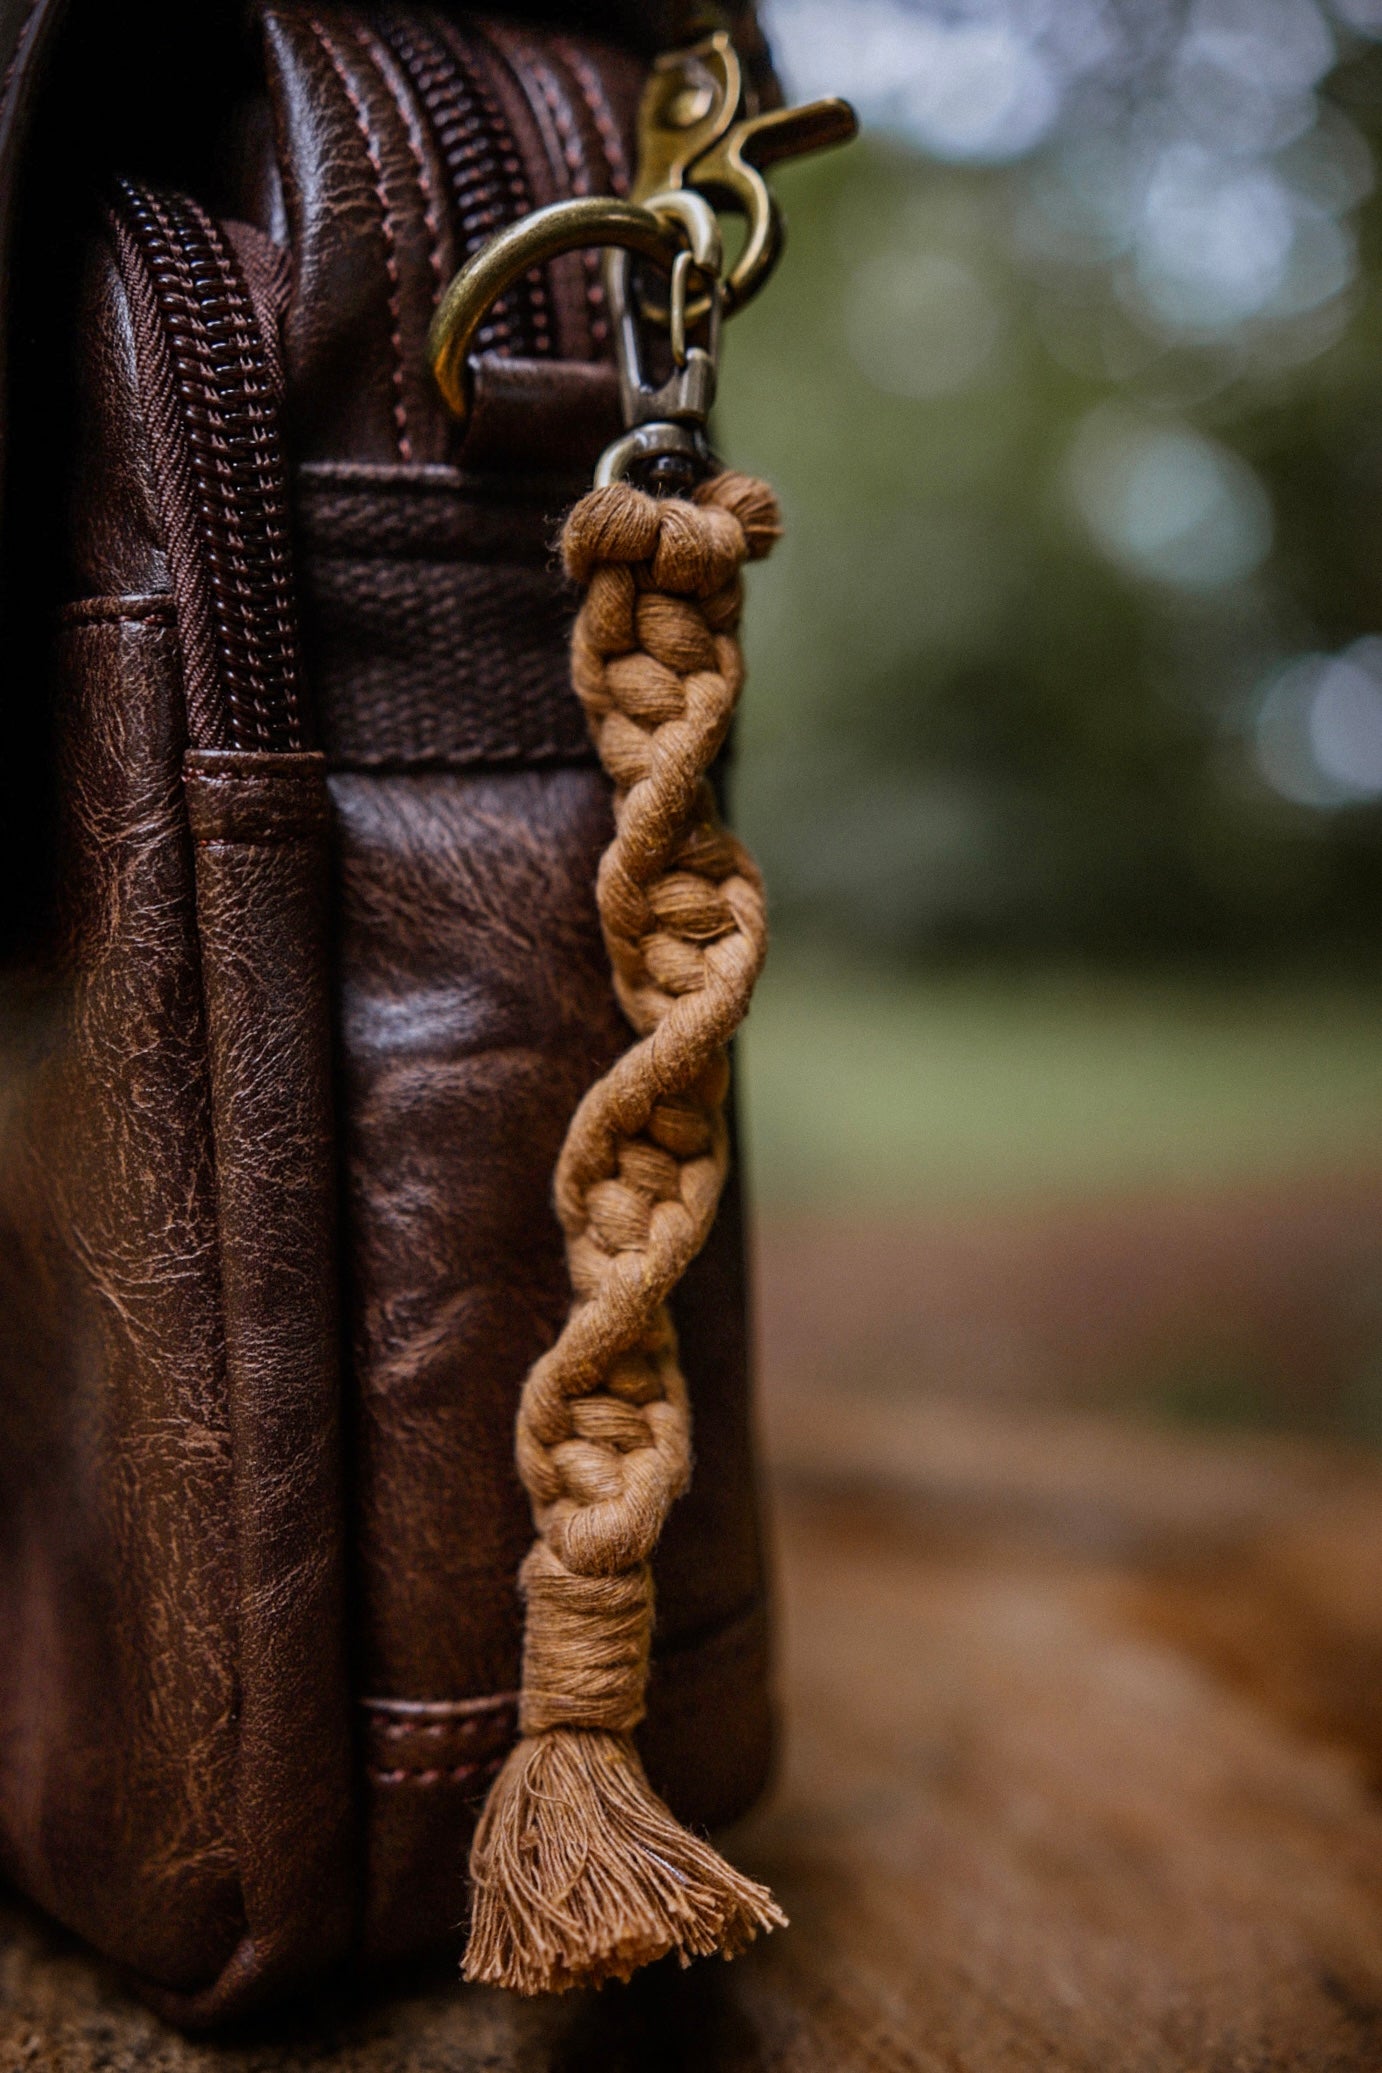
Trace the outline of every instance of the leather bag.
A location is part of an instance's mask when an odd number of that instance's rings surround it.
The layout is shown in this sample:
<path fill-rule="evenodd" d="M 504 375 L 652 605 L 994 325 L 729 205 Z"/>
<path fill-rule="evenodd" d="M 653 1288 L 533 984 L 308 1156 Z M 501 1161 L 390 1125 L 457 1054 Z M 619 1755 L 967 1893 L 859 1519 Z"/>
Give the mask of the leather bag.
<path fill-rule="evenodd" d="M 525 278 L 489 317 L 462 439 L 427 370 L 425 331 L 451 271 L 493 228 L 548 200 L 624 187 L 648 52 L 687 33 L 667 9 L 565 9 L 521 23 L 420 6 L 124 7 L 40 3 L 0 10 L 0 228 L 8 258 L 4 611 L 10 763 L 3 782 L 11 979 L 0 1109 L 0 1868 L 188 2025 L 236 2015 L 342 1963 L 458 1947 L 473 1822 L 514 1735 L 522 1609 L 514 1579 L 533 1530 L 511 1454 L 522 1377 L 559 1330 L 569 1297 L 550 1175 L 575 1103 L 630 1039 L 614 998 L 592 890 L 610 799 L 567 676 L 571 600 L 550 543 L 620 419 L 598 266 L 575 254 Z M 772 1748 L 763 1559 L 750 1433 L 742 1210 L 734 1185 L 674 1307 L 695 1416 L 697 1471 L 656 1552 L 658 1623 L 642 1756 L 679 1818 L 705 1828 L 740 1814 L 762 1787 Z"/>

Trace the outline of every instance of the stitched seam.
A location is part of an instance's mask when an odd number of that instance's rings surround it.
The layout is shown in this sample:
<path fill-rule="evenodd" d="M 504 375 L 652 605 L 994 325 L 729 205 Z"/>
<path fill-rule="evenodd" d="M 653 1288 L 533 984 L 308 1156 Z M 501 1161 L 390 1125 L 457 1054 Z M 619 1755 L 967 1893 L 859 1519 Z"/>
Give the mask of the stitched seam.
<path fill-rule="evenodd" d="M 362 100 L 324 26 L 312 19 L 307 26 L 317 39 L 353 111 L 374 178 L 374 195 L 379 204 L 386 273 L 389 285 L 388 307 L 391 324 L 393 411 L 400 458 L 409 462 L 414 456 L 408 429 L 404 383 L 400 279 L 392 212 L 386 194 L 382 159 Z"/>
<path fill-rule="evenodd" d="M 441 258 L 442 226 L 422 144 L 416 109 L 410 96 L 401 91 L 402 78 L 392 53 L 365 25 L 356 23 L 353 32 L 361 48 L 371 59 L 393 98 L 401 116 L 408 148 L 416 169 L 417 185 L 429 238 L 428 259 L 435 289 L 434 304 L 446 286 Z"/>
<path fill-rule="evenodd" d="M 276 833 L 267 832 L 238 835 L 221 833 L 194 836 L 194 847 L 200 850 L 230 850 L 271 849 L 305 843 L 319 830 L 309 829 Z"/>
<path fill-rule="evenodd" d="M 576 45 L 563 38 L 556 41 L 555 46 L 571 70 L 603 145 L 612 188 L 616 194 L 626 194 L 629 183 L 629 169 L 622 138 L 597 71 Z"/>
<path fill-rule="evenodd" d="M 496 1723 L 487 1719 L 477 1718 L 473 1720 L 444 1720 L 432 1722 L 382 1721 L 372 1723 L 370 1732 L 387 1739 L 437 1740 L 450 1736 L 482 1733 L 491 1731 Z M 511 1713 L 514 1709 L 510 1706 L 506 1710 Z"/>
<path fill-rule="evenodd" d="M 64 628 L 77 628 L 88 625 L 157 623 L 166 626 L 171 625 L 174 615 L 173 599 L 169 598 L 153 598 L 143 603 L 121 598 L 78 600 L 63 606 L 60 611 L 60 622 Z"/>
<path fill-rule="evenodd" d="M 530 770 L 550 771 L 563 769 L 586 770 L 597 767 L 595 754 L 558 744 L 551 747 L 522 748 L 505 755 L 488 749 L 473 756 L 463 751 L 425 751 L 412 755 L 379 754 L 376 758 L 355 750 L 329 756 L 327 768 L 331 775 L 357 774 L 368 778 L 397 777 L 456 772 L 472 777 L 521 775 Z"/>
<path fill-rule="evenodd" d="M 571 193 L 579 197 L 591 194 L 590 176 L 581 139 L 561 84 L 537 46 L 509 26 L 490 22 L 480 31 L 493 44 L 511 68 L 521 69 L 536 86 L 552 121 Z M 603 312 L 605 302 L 599 253 L 587 247 L 580 252 L 584 281 L 584 296 L 592 345 L 599 345 L 609 335 Z"/>
<path fill-rule="evenodd" d="M 368 1712 L 404 1714 L 403 1725 L 409 1725 L 408 1715 L 418 1718 L 418 1709 L 424 1709 L 428 1717 L 447 1725 L 458 1719 L 474 1718 L 516 1707 L 519 1695 L 516 1691 L 465 1699 L 425 1701 L 373 1698 L 360 1699 L 357 1703 Z"/>
<path fill-rule="evenodd" d="M 498 1770 L 503 1761 L 502 1755 L 485 1760 L 449 1767 L 431 1767 L 420 1769 L 401 1767 L 383 1769 L 373 1766 L 367 1766 L 367 1777 L 372 1784 L 381 1785 L 407 1784 L 425 1787 L 445 1783 L 463 1784 Z"/>
<path fill-rule="evenodd" d="M 563 156 L 570 178 L 572 192 L 578 196 L 589 195 L 590 182 L 579 140 L 569 109 L 550 70 L 530 55 L 528 61 L 543 98 L 550 112 L 561 143 Z"/>
<path fill-rule="evenodd" d="M 551 71 L 530 48 L 525 53 L 525 59 L 551 115 L 559 138 L 573 194 L 586 197 L 591 191 L 591 181 L 580 139 L 568 103 Z M 604 296 L 599 253 L 588 247 L 581 252 L 587 310 L 593 343 L 600 343 L 608 334 L 604 318 Z"/>
<path fill-rule="evenodd" d="M 276 772 L 250 771 L 224 772 L 204 769 L 192 763 L 188 767 L 188 776 L 193 783 L 203 788 L 239 789 L 251 784 L 260 790 L 282 786 L 297 787 L 312 780 L 323 769 L 320 760 L 314 755 L 299 771 L 280 770 Z"/>

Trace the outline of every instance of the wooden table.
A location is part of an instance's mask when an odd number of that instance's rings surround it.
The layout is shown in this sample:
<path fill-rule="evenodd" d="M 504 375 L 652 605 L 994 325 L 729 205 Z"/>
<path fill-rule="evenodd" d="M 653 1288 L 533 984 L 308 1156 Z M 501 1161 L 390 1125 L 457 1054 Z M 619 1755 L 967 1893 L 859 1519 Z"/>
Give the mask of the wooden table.
<path fill-rule="evenodd" d="M 826 1395 L 773 1406 L 790 1739 L 777 1796 L 733 1841 L 741 1863 L 773 1881 L 794 1925 L 739 1963 L 651 1973 L 630 1988 L 533 2007 L 431 1977 L 361 1997 L 334 1995 L 284 2022 L 217 2043 L 181 2040 L 139 2007 L 105 1969 L 17 1905 L 0 1913 L 0 2070 L 9 2073 L 607 2073 L 638 2069 L 1022 2073 L 1250 2073 L 1382 2067 L 1382 1812 L 1369 1784 L 1382 1775 L 1382 1469 L 1286 1442 L 1191 1439 L 1087 1415 L 979 1410 L 897 1396 Z"/>

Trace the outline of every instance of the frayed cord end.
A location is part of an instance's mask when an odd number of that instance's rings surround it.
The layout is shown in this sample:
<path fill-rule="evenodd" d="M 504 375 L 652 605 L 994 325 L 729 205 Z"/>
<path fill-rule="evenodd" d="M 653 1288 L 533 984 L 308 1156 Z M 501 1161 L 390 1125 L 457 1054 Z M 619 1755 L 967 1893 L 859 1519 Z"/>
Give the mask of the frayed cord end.
<path fill-rule="evenodd" d="M 760 1934 L 787 1922 L 768 1890 L 738 1873 L 710 1845 L 681 1826 L 650 1786 L 630 1735 L 597 1729 L 555 1728 L 519 1741 L 491 1790 L 471 1851 L 472 1926 L 463 1969 L 465 1978 L 533 1995 L 629 1979 L 641 1967 L 675 1951 L 683 1964 L 703 1955 L 737 1956 Z"/>

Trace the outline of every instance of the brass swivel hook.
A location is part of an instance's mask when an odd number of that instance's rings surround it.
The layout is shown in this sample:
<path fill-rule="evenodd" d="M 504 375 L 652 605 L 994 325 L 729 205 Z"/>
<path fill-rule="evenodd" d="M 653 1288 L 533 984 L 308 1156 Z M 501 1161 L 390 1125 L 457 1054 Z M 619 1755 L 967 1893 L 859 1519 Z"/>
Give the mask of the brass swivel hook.
<path fill-rule="evenodd" d="M 672 366 L 667 379 L 655 387 L 645 373 L 642 318 L 631 290 L 631 254 L 626 247 L 606 251 L 604 275 L 618 362 L 625 436 L 606 449 L 597 466 L 596 486 L 603 486 L 638 468 L 650 487 L 681 488 L 711 466 L 705 430 L 716 389 L 723 299 L 721 238 L 715 215 L 704 198 L 689 189 L 653 196 L 649 205 L 661 220 L 676 221 L 688 240 L 674 261 L 670 279 L 668 332 Z M 690 314 L 693 281 L 705 314 L 698 322 Z"/>

